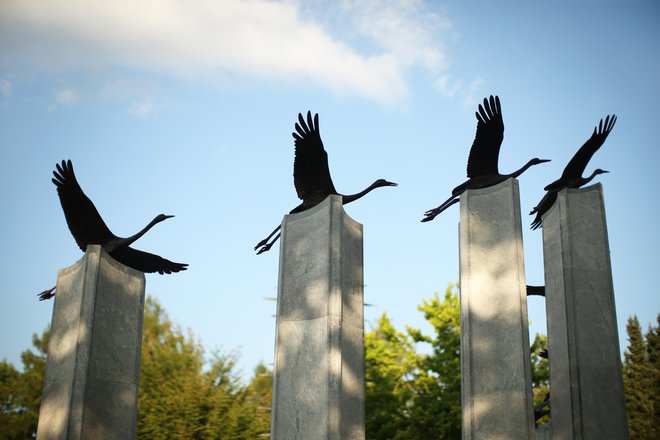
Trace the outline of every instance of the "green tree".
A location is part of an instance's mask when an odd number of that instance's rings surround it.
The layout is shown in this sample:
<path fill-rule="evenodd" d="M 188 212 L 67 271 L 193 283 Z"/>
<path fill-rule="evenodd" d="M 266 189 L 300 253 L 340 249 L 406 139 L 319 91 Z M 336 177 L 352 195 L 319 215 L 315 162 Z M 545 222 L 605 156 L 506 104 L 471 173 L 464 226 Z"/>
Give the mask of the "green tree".
<path fill-rule="evenodd" d="M 547 336 L 540 334 L 536 334 L 535 338 L 531 346 L 531 362 L 533 403 L 535 407 L 543 403 L 548 396 L 549 388 L 549 366 L 547 356 L 547 349 L 548 347 Z M 537 424 L 540 425 L 550 422 L 550 415 L 548 414 L 537 420 Z M 543 409 L 547 410 L 547 406 Z"/>
<path fill-rule="evenodd" d="M 635 315 L 628 320 L 627 329 L 629 345 L 624 354 L 623 378 L 628 417 L 628 427 L 631 440 L 650 440 L 655 439 L 655 428 L 652 424 L 653 420 L 653 407 L 649 393 L 652 385 L 651 369 L 649 363 L 646 344 L 643 338 L 639 322 Z"/>
<path fill-rule="evenodd" d="M 138 416 L 138 438 L 151 439 L 253 439 L 263 432 L 263 428 L 269 416 L 259 409 L 259 403 L 246 387 L 242 386 L 236 372 L 236 354 L 214 354 L 205 371 L 204 350 L 189 332 L 186 336 L 181 329 L 173 325 L 160 305 L 152 299 L 148 299 L 145 308 Z"/>
<path fill-rule="evenodd" d="M 412 383 L 413 376 L 419 363 L 419 357 L 416 353 L 413 341 L 408 335 L 395 329 L 386 313 L 383 313 L 374 329 L 365 334 L 365 426 L 367 438 L 372 439 L 398 439 L 407 420 L 410 402 L 413 394 Z"/>
<path fill-rule="evenodd" d="M 657 318 L 657 326 L 650 326 L 646 336 L 646 345 L 648 357 L 649 377 L 649 395 L 653 409 L 651 424 L 655 429 L 656 439 L 660 432 L 660 313 Z"/>
<path fill-rule="evenodd" d="M 431 438 L 448 439 L 459 438 L 461 434 L 461 381 L 460 358 L 460 307 L 457 286 L 449 285 L 442 300 L 437 292 L 430 301 L 424 300 L 418 308 L 433 328 L 433 335 L 424 335 L 419 329 L 407 328 L 408 332 L 416 343 L 429 344 L 432 350 L 430 354 L 422 355 L 414 382 L 415 392 L 411 406 L 410 419 L 405 438 L 426 439 Z"/>
<path fill-rule="evenodd" d="M 0 416 L 0 439 L 18 439 L 33 438 L 36 434 L 38 415 L 42 391 L 43 376 L 45 369 L 46 355 L 49 337 L 49 332 L 47 328 L 40 337 L 35 334 L 32 341 L 34 347 L 37 351 L 26 350 L 21 355 L 23 367 L 23 372 L 17 371 L 12 364 L 4 360 L 0 362 L 0 402 L 1 407 Z"/>
<path fill-rule="evenodd" d="M 242 385 L 236 370 L 236 354 L 215 354 L 206 362 L 202 347 L 190 332 L 185 333 L 171 322 L 163 309 L 155 300 L 148 298 L 145 309 L 138 407 L 138 438 L 150 439 L 254 439 L 269 431 L 270 411 L 263 409 L 270 406 L 270 373 L 264 365 L 258 366 L 249 386 Z M 33 438 L 36 433 L 49 334 L 47 329 L 40 338 L 35 335 L 32 340 L 37 353 L 28 350 L 22 354 L 23 372 L 19 372 L 7 361 L 0 361 L 0 439 L 18 439 Z"/>
<path fill-rule="evenodd" d="M 418 308 L 433 327 L 435 333 L 430 337 L 419 330 L 408 327 L 405 332 L 397 331 L 385 313 L 380 317 L 376 327 L 365 335 L 366 387 L 366 433 L 368 439 L 401 439 L 409 440 L 435 438 L 460 438 L 460 330 L 459 326 L 460 316 L 457 292 L 450 285 L 442 301 L 437 293 L 430 301 L 423 301 Z M 426 345 L 430 347 L 431 354 L 419 354 L 417 345 Z"/>
<path fill-rule="evenodd" d="M 265 437 L 270 432 L 270 423 L 272 408 L 272 394 L 273 374 L 262 362 L 254 369 L 254 375 L 247 389 L 249 397 L 256 408 L 259 416 L 255 419 L 255 426 L 258 433 Z"/>

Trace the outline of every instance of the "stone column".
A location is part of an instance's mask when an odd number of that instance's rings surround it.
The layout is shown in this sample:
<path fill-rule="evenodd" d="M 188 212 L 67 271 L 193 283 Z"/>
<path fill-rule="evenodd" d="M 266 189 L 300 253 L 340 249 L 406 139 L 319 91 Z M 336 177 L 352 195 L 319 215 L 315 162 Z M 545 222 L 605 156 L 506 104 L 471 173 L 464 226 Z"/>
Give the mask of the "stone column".
<path fill-rule="evenodd" d="M 271 438 L 278 440 L 301 439 L 364 439 L 364 349 L 362 225 L 349 218 L 343 210 L 340 196 L 331 196 L 309 211 L 285 216 L 282 226 L 277 313 L 277 320 L 271 434 Z"/>
<path fill-rule="evenodd" d="M 144 274 L 116 262 L 97 245 L 90 245 L 82 259 L 72 266 L 59 271 L 51 328 L 37 436 L 38 440 L 65 439 L 133 439 L 136 434 L 137 403 L 145 286 Z"/>
<path fill-rule="evenodd" d="M 551 410 L 553 439 L 628 439 L 627 425 L 609 248 L 602 190 L 602 185 L 598 184 L 582 189 L 561 190 L 554 205 L 543 217 L 543 235 L 551 394 Z"/>
<path fill-rule="evenodd" d="M 463 429 L 463 439 L 533 439 L 535 430 L 533 415 L 530 355 L 518 182 L 513 178 L 492 187 L 478 190 L 468 190 L 461 196 L 459 233 L 460 239 L 461 358 Z"/>

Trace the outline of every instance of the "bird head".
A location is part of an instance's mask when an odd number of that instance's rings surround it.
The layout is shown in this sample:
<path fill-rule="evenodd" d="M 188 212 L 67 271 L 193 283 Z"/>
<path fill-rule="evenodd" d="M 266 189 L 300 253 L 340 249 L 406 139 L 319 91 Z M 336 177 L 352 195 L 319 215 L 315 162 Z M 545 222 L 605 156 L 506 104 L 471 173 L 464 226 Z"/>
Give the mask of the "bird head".
<path fill-rule="evenodd" d="M 599 169 L 594 170 L 594 175 L 604 174 L 605 173 L 609 173 L 609 171 L 598 168 Z"/>
<path fill-rule="evenodd" d="M 393 182 L 388 181 L 384 179 L 379 179 L 373 183 L 374 187 L 394 186 L 398 186 L 398 184 Z"/>
<path fill-rule="evenodd" d="M 169 218 L 175 217 L 173 216 L 175 215 L 171 215 L 159 214 L 154 220 L 156 223 L 161 222 Z"/>
<path fill-rule="evenodd" d="M 543 163 L 549 162 L 552 160 L 546 159 L 533 158 L 530 162 L 533 165 L 537 165 Z"/>

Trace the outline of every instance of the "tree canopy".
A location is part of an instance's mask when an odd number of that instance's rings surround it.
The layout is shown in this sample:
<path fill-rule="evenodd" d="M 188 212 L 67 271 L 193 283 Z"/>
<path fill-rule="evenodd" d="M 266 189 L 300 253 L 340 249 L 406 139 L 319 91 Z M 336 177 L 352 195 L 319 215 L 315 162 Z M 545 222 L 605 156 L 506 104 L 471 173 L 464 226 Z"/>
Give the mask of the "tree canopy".
<path fill-rule="evenodd" d="M 236 367 L 237 353 L 206 353 L 191 331 L 185 331 L 173 324 L 162 307 L 153 298 L 148 298 L 145 309 L 138 411 L 138 439 L 248 439 L 269 438 L 272 391 L 272 373 L 264 364 L 258 364 L 246 386 Z M 442 297 L 436 292 L 431 299 L 422 301 L 418 308 L 430 326 L 430 332 L 410 327 L 398 331 L 386 312 L 381 315 L 373 327 L 365 333 L 365 418 L 367 439 L 410 440 L 434 438 L 453 439 L 461 436 L 460 353 L 460 315 L 458 286 L 450 285 Z M 636 316 L 629 319 L 628 326 L 629 345 L 625 352 L 623 372 L 631 440 L 656 439 L 660 423 L 660 359 L 660 314 L 657 323 L 643 335 Z M 49 335 L 47 328 L 40 336 L 33 335 L 33 348 L 22 353 L 23 372 L 5 360 L 0 362 L 0 439 L 17 439 L 34 438 L 36 431 Z M 531 346 L 530 358 L 535 406 L 546 400 L 549 384 L 548 362 L 543 353 L 547 348 L 547 337 L 537 334 Z M 539 423 L 549 420 L 546 415 Z"/>

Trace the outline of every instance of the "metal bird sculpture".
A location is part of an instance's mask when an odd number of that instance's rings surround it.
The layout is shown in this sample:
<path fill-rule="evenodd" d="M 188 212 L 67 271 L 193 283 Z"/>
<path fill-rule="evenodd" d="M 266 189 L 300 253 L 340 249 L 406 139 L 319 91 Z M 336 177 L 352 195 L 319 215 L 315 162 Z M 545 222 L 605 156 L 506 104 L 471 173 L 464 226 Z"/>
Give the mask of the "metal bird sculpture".
<path fill-rule="evenodd" d="M 293 214 L 305 211 L 319 204 L 330 195 L 340 195 L 344 205 L 357 200 L 376 188 L 388 186 L 397 186 L 397 184 L 380 178 L 359 193 L 348 195 L 342 195 L 336 191 L 329 170 L 327 153 L 324 149 L 319 130 L 318 114 L 314 114 L 314 119 L 308 110 L 306 122 L 301 113 L 298 114 L 298 121 L 295 125 L 296 132 L 292 133 L 295 140 L 294 183 L 298 197 L 302 200 L 302 203 L 289 212 Z M 268 251 L 281 235 L 277 232 L 282 228 L 279 224 L 268 237 L 258 243 L 254 249 L 259 254 Z"/>
<path fill-rule="evenodd" d="M 536 207 L 531 210 L 530 215 L 537 214 L 531 225 L 531 229 L 535 230 L 542 226 L 542 217 L 553 205 L 557 197 L 558 192 L 565 188 L 579 188 L 589 182 L 597 175 L 610 172 L 605 170 L 599 169 L 594 170 L 591 175 L 586 178 L 582 177 L 588 163 L 594 154 L 603 144 L 614 126 L 617 119 L 616 115 L 608 116 L 604 119 L 606 120 L 601 119 L 598 126 L 594 128 L 592 136 L 586 141 L 569 162 L 565 168 L 561 177 L 545 187 L 546 193 Z"/>
<path fill-rule="evenodd" d="M 469 155 L 467 167 L 467 174 L 468 180 L 453 189 L 451 196 L 439 206 L 426 212 L 422 222 L 429 222 L 450 206 L 460 201 L 459 196 L 468 189 L 478 189 L 490 187 L 502 182 L 511 177 L 516 178 L 532 166 L 550 161 L 545 159 L 533 158 L 518 170 L 510 174 L 500 174 L 498 168 L 498 159 L 504 133 L 504 127 L 499 97 L 491 95 L 489 99 L 484 98 L 483 105 L 479 105 L 478 110 L 475 114 L 478 122 L 475 137 Z"/>
<path fill-rule="evenodd" d="M 172 262 L 157 255 L 135 249 L 129 246 L 141 237 L 156 224 L 174 216 L 161 214 L 157 216 L 139 232 L 129 237 L 124 238 L 114 235 L 106 225 L 93 203 L 84 193 L 75 176 L 72 162 L 68 160 L 56 165 L 52 181 L 56 187 L 69 229 L 80 249 L 84 252 L 89 244 L 98 244 L 111 256 L 120 263 L 142 272 L 166 274 L 182 271 L 187 269 L 188 264 Z M 39 294 L 39 300 L 51 299 L 55 294 L 55 287 Z"/>

